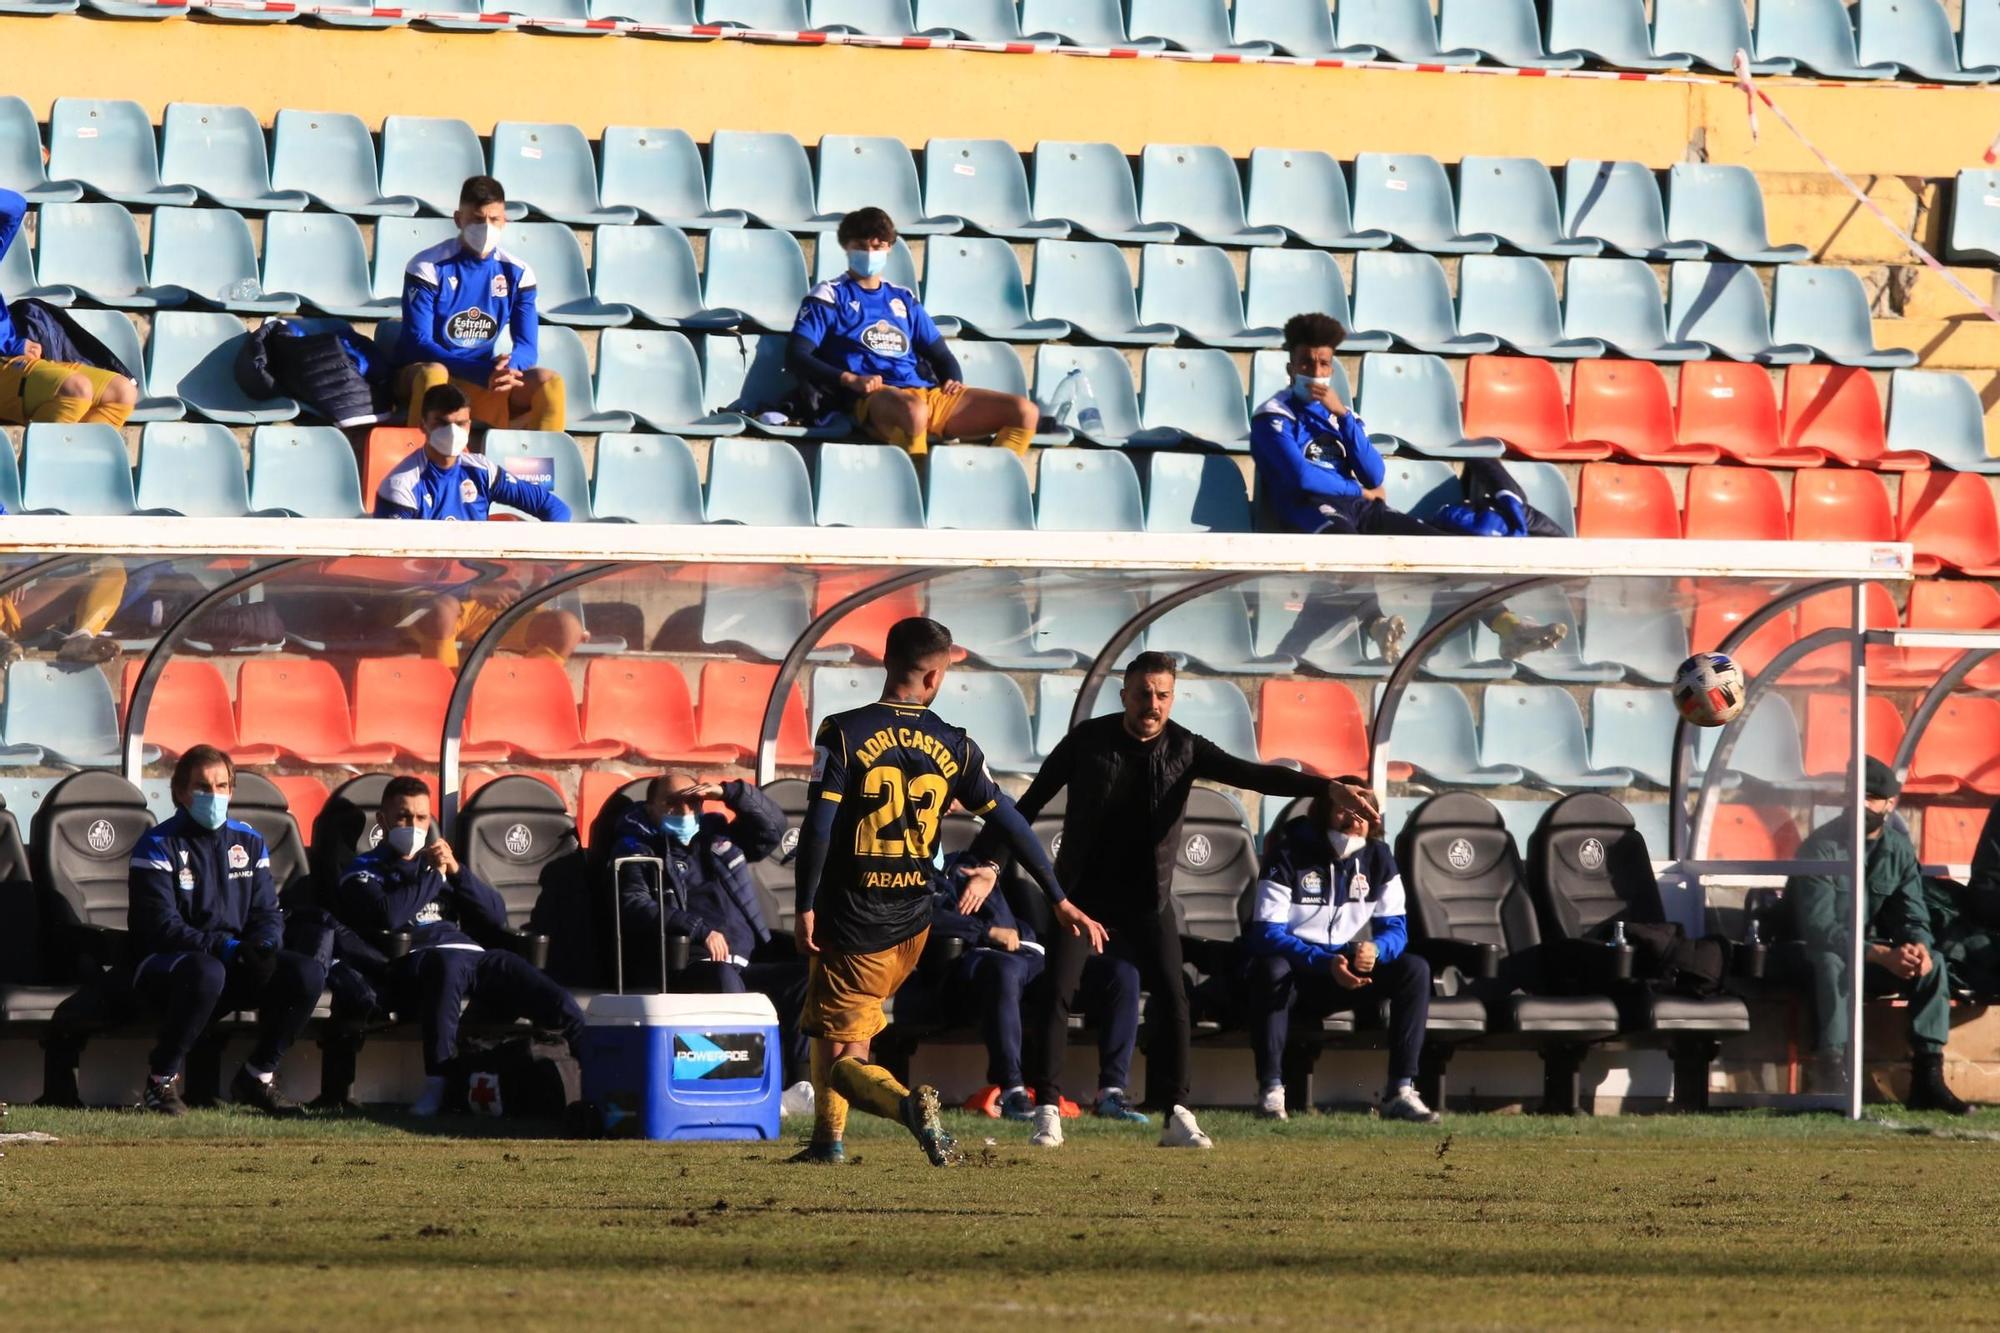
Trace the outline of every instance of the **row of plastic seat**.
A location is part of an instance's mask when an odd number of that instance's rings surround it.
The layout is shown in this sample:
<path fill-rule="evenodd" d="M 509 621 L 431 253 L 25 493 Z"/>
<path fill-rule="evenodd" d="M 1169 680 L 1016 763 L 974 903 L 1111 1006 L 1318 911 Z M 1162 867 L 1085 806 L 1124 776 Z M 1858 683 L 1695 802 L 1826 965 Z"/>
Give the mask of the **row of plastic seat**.
<path fill-rule="evenodd" d="M 431 26 L 460 31 L 496 31 L 481 15 L 504 16 L 527 27 L 610 19 L 665 26 L 702 24 L 779 32 L 857 32 L 884 38 L 916 36 L 985 42 L 1110 46 L 1458 65 L 1485 63 L 1528 69 L 1572 69 L 1586 64 L 1639 72 L 1702 68 L 1729 73 L 1734 52 L 1753 48 L 1752 30 L 1742 0 L 1654 0 L 1650 28 L 1644 0 L 1544 0 L 1545 25 L 1532 0 L 1440 0 L 1434 19 L 1431 0 L 1219 0 L 1108 0 L 700 0 L 575 0 L 429 0 L 417 10 Z M 1851 79 L 1910 77 L 1928 81 L 1986 82 L 2000 73 L 2000 11 L 1991 0 L 1963 0 L 1963 30 L 1955 32 L 1942 0 L 1861 0 L 1851 15 L 1843 0 L 1775 0 L 1758 6 L 1753 72 Z M 401 12 L 382 17 L 317 14 L 313 0 L 275 11 L 212 10 L 215 18 L 277 23 L 308 16 L 341 26 L 381 27 L 408 21 Z M 182 11 L 134 0 L 81 0 L 83 8 L 122 17 L 165 18 Z M 0 0 L 0 12 L 47 14 L 76 11 L 79 0 Z"/>
<path fill-rule="evenodd" d="M 1945 257 L 1953 262 L 2000 265 L 2000 170 L 1965 170 L 1958 175 L 1953 186 L 1951 216 L 1945 242 Z"/>

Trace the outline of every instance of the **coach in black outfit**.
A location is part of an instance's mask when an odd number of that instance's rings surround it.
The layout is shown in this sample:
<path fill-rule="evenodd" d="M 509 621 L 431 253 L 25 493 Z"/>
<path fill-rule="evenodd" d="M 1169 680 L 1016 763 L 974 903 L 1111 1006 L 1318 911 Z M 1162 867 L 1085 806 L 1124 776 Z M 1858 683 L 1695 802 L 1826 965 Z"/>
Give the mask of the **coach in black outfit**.
<path fill-rule="evenodd" d="M 1281 767 L 1238 759 L 1170 720 L 1178 669 L 1172 656 L 1148 651 L 1136 657 L 1125 672 L 1121 714 L 1095 718 L 1074 729 L 1056 746 L 1017 805 L 1024 818 L 1033 819 L 1059 789 L 1071 788 L 1056 863 L 1058 877 L 1082 910 L 1106 924 L 1111 934 L 1105 953 L 1129 959 L 1139 970 L 1155 1005 L 1148 1052 L 1150 1086 L 1171 1094 L 1161 1146 L 1210 1147 L 1187 1107 L 1190 1015 L 1183 979 L 1181 942 L 1169 895 L 1186 803 L 1196 778 L 1287 798 L 1329 793 L 1336 806 L 1377 818 L 1373 799 L 1366 791 Z M 1060 1145 L 1060 1076 L 1069 1012 L 1089 952 L 1088 941 L 1059 932 L 1048 942 L 1047 984 L 1030 1019 L 1031 1072 L 1038 1094 L 1033 1142 L 1043 1147 Z M 976 841 L 968 860 L 989 859 L 1000 839 L 989 829 Z"/>

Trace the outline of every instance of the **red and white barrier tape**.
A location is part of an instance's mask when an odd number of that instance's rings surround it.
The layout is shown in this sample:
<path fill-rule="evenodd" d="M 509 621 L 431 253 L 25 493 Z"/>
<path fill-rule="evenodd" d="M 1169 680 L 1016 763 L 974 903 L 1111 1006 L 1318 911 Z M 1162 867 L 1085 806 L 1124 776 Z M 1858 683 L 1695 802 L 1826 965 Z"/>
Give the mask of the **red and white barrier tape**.
<path fill-rule="evenodd" d="M 1758 86 L 1751 77 L 1748 54 L 1740 49 L 1735 56 L 1736 82 L 1744 90 L 1753 143 L 1760 138 L 1756 106 L 1760 101 L 1856 200 L 1901 241 L 1910 253 L 1959 293 L 1988 319 L 2000 324 L 2000 311 L 1965 284 L 1883 209 L 1815 143 L 1801 130 L 1763 88 Z"/>

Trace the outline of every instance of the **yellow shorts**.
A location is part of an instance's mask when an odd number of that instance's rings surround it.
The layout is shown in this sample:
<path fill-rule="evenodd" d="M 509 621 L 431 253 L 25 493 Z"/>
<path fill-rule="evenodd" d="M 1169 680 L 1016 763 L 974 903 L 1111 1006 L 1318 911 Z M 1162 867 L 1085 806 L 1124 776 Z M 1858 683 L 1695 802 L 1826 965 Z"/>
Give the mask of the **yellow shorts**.
<path fill-rule="evenodd" d="M 29 366 L 19 357 L 0 362 L 0 423 L 27 424 L 39 410 L 57 395 L 62 383 L 72 375 L 83 375 L 93 386 L 93 400 L 101 396 L 108 385 L 119 377 L 116 372 L 83 365 L 41 359 Z"/>
<path fill-rule="evenodd" d="M 809 959 L 807 984 L 799 1028 L 808 1035 L 845 1043 L 871 1040 L 889 1025 L 883 1003 L 897 992 L 917 968 L 928 937 L 928 929 L 879 953 L 847 953 L 823 952 Z"/>
<path fill-rule="evenodd" d="M 514 416 L 509 392 L 491 390 L 480 384 L 451 377 L 448 382 L 462 392 L 468 401 L 471 416 L 476 423 L 503 429 L 508 428 Z M 418 399 L 421 395 L 414 392 L 418 374 L 418 366 L 411 364 L 398 373 L 397 390 L 399 397 L 411 400 L 410 424 L 415 425 L 420 418 Z"/>
<path fill-rule="evenodd" d="M 922 401 L 928 411 L 927 436 L 942 439 L 949 433 L 950 420 L 963 401 L 964 389 L 962 385 L 949 390 L 935 386 L 919 388 L 891 387 L 879 392 L 894 393 Z M 876 396 L 872 395 L 857 403 L 852 414 L 857 424 L 865 427 L 869 425 L 870 407 Z M 874 433 L 887 442 L 908 448 L 908 441 L 891 439 L 885 430 L 875 429 Z"/>

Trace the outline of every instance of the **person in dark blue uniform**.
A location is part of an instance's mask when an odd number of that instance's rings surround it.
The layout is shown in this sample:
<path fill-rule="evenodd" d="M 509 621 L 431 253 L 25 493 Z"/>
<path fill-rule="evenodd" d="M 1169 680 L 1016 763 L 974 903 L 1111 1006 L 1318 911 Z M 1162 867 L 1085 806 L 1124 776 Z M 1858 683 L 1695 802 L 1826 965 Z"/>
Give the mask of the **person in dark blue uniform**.
<path fill-rule="evenodd" d="M 481 946 L 507 929 L 506 906 L 496 891 L 458 864 L 447 841 L 432 838 L 429 792 L 420 778 L 399 775 L 386 785 L 377 818 L 384 835 L 380 843 L 351 862 L 339 885 L 334 910 L 338 919 L 361 932 L 408 932 L 412 938 L 410 952 L 390 965 L 384 989 L 390 1008 L 401 1015 L 417 1014 L 421 1025 L 426 1085 L 410 1113 L 428 1118 L 442 1109 L 446 1089 L 445 1068 L 457 1052 L 462 1007 L 470 1000 L 495 1017 L 525 1017 L 538 1029 L 557 1031 L 575 1048 L 585 1027 L 583 1014 L 566 990 L 517 954 Z"/>
<path fill-rule="evenodd" d="M 254 1008 L 259 1016 L 255 1044 L 231 1086 L 231 1099 L 275 1115 L 297 1115 L 301 1109 L 278 1092 L 274 1076 L 283 1054 L 308 1021 L 324 985 L 325 969 L 315 959 L 281 948 L 283 924 L 265 842 L 251 826 L 226 817 L 235 779 L 232 760 L 218 748 L 198 744 L 181 755 L 170 785 L 177 812 L 136 843 L 130 862 L 128 928 L 139 960 L 132 979 L 136 1003 L 159 1013 L 161 1021 L 142 1104 L 148 1111 L 184 1115 L 183 1069 L 188 1053 L 217 1014 Z"/>

